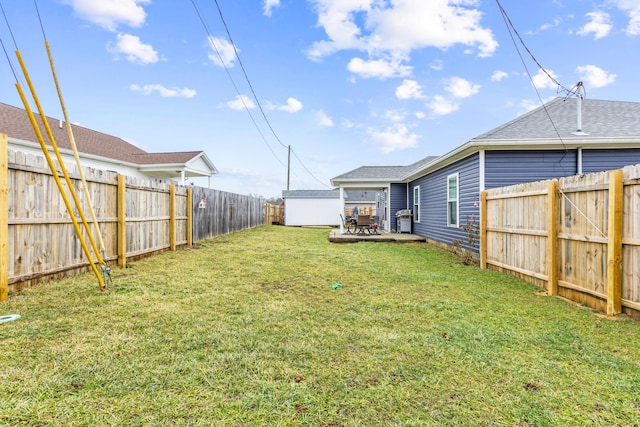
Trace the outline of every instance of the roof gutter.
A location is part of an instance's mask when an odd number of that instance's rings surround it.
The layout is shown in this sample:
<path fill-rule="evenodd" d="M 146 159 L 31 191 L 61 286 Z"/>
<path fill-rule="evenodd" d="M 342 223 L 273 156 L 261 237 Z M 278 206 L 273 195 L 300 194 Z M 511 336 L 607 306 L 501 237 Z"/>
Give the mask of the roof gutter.
<path fill-rule="evenodd" d="M 521 150 L 524 148 L 558 150 L 564 149 L 593 148 L 597 149 L 618 148 L 638 148 L 640 144 L 640 137 L 636 136 L 632 137 L 617 137 L 613 138 L 609 137 L 605 138 L 591 137 L 587 139 L 571 137 L 560 140 L 556 138 L 551 138 L 524 140 L 481 140 L 473 139 L 438 158 L 403 178 L 402 182 L 410 182 L 420 177 L 443 168 L 476 152 L 483 150 Z"/>

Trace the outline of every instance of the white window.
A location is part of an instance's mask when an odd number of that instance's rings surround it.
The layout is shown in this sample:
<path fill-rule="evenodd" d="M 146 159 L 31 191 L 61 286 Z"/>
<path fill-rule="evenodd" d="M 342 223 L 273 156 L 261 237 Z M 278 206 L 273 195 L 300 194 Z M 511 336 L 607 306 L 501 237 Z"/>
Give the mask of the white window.
<path fill-rule="evenodd" d="M 413 216 L 414 222 L 420 222 L 420 186 L 416 186 L 413 190 Z"/>
<path fill-rule="evenodd" d="M 447 225 L 451 227 L 458 227 L 459 223 L 458 201 L 459 197 L 458 186 L 459 177 L 457 173 L 447 176 Z"/>

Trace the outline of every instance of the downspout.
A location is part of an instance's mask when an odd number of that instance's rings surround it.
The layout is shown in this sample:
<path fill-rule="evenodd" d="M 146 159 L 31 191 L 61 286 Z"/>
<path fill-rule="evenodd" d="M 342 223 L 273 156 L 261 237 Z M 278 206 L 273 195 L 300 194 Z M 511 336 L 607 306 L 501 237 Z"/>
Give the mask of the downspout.
<path fill-rule="evenodd" d="M 479 151 L 479 191 L 481 192 L 485 190 L 485 150 L 483 149 Z"/>
<path fill-rule="evenodd" d="M 576 164 L 577 169 L 576 174 L 580 175 L 581 174 L 583 173 L 583 150 L 581 147 L 577 148 L 577 166 Z"/>
<path fill-rule="evenodd" d="M 410 209 L 410 203 L 409 194 L 410 196 L 409 187 L 409 183 L 407 183 L 406 186 L 406 205 L 405 209 Z"/>

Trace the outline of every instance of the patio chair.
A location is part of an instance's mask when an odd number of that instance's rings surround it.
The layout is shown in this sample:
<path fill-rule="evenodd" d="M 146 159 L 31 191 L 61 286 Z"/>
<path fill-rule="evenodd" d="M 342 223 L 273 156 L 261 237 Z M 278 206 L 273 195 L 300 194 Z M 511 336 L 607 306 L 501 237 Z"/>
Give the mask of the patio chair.
<path fill-rule="evenodd" d="M 356 227 L 355 222 L 353 218 L 349 218 L 349 216 L 346 220 L 342 214 L 340 214 L 344 229 L 346 229 L 347 233 L 351 234 L 355 231 Z"/>
<path fill-rule="evenodd" d="M 356 228 L 358 231 L 358 233 L 364 233 L 365 229 L 370 233 L 371 218 L 370 215 L 358 215 L 357 218 Z"/>

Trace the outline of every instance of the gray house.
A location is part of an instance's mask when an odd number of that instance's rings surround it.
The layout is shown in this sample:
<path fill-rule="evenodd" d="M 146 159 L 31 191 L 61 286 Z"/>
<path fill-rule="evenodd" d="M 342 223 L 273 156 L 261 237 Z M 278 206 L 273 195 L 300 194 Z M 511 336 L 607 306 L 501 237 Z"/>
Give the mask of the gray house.
<path fill-rule="evenodd" d="M 479 214 L 480 192 L 487 189 L 566 176 L 620 168 L 627 165 L 640 163 L 640 103 L 569 98 L 557 98 L 550 102 L 482 135 L 478 136 L 440 157 L 429 157 L 406 167 L 362 167 L 333 178 L 331 184 L 343 190 L 373 186 L 387 190 L 387 221 L 383 227 L 390 232 L 396 229 L 394 214 L 401 209 L 412 209 L 412 232 L 435 242 L 449 244 L 455 239 L 465 239 L 465 232 L 460 228 L 470 219 L 478 220 Z"/>

